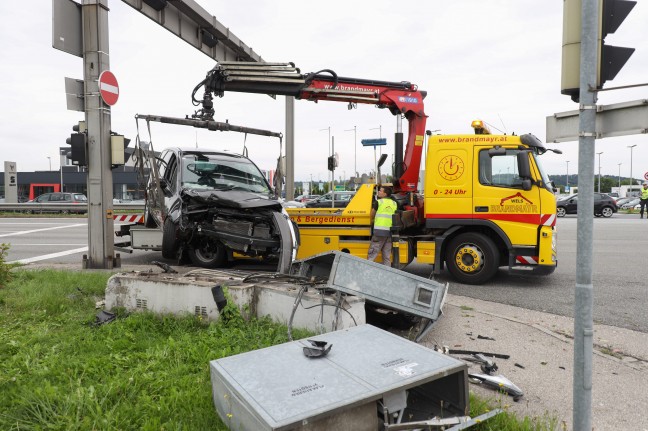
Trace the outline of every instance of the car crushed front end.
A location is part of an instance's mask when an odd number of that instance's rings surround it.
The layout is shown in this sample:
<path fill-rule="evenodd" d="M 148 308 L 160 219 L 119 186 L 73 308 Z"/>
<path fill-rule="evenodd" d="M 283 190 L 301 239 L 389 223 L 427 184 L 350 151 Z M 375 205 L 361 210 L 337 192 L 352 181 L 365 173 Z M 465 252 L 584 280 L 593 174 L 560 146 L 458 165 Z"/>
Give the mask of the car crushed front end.
<path fill-rule="evenodd" d="M 183 189 L 180 194 L 182 203 L 176 216 L 179 237 L 189 252 L 193 262 L 202 266 L 212 266 L 233 259 L 234 253 L 250 257 L 279 260 L 278 272 L 285 272 L 296 255 L 297 243 L 296 228 L 279 202 L 275 199 L 250 192 L 233 190 L 227 191 Z M 214 262 L 207 262 L 209 255 L 213 257 Z M 222 252 L 218 250 L 219 246 L 225 248 Z M 175 214 L 170 214 L 173 220 Z"/>

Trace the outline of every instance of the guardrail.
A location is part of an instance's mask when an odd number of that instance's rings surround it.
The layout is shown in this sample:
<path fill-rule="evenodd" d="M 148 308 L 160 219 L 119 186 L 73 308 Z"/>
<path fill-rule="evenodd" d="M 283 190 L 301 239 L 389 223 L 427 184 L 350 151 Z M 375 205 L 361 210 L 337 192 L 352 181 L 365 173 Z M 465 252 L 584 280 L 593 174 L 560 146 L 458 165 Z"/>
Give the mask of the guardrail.
<path fill-rule="evenodd" d="M 34 212 L 60 212 L 65 211 L 76 212 L 83 211 L 87 212 L 87 205 L 63 203 L 0 203 L 0 211 Z M 144 211 L 144 204 L 132 204 L 120 203 L 118 204 L 112 204 L 113 210 L 135 210 Z"/>

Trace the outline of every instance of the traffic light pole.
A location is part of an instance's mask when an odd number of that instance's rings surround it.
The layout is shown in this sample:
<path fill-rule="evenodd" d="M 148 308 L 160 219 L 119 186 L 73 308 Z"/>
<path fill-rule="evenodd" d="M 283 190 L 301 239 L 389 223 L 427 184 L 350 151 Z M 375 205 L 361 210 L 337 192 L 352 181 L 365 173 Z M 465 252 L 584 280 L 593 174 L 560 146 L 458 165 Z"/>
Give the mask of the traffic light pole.
<path fill-rule="evenodd" d="M 109 70 L 109 46 L 108 9 L 107 0 L 84 0 L 82 7 L 84 82 L 85 106 L 85 115 L 87 127 L 87 150 L 88 172 L 87 178 L 88 208 L 88 254 L 83 267 L 113 269 L 114 241 L 114 226 L 112 210 L 113 186 L 110 152 L 110 143 L 111 115 L 110 109 L 102 100 L 99 89 L 99 75 L 105 70 Z"/>
<path fill-rule="evenodd" d="M 580 81 L 579 152 L 578 174 L 579 182 L 579 208 L 577 219 L 577 259 L 574 318 L 574 361 L 573 396 L 573 430 L 591 431 L 593 336 L 593 286 L 592 282 L 593 244 L 594 171 L 595 151 L 596 94 L 592 89 L 596 88 L 597 72 L 598 0 L 582 0 L 581 23 Z"/>

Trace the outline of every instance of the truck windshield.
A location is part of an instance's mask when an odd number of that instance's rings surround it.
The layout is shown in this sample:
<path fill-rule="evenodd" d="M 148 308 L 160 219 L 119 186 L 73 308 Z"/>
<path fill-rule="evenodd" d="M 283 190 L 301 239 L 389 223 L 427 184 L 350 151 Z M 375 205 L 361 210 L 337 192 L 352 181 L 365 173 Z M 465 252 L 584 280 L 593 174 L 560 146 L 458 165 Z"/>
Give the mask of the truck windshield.
<path fill-rule="evenodd" d="M 241 190 L 259 193 L 270 193 L 269 185 L 257 167 L 249 160 L 242 158 L 237 158 L 212 154 L 185 154 L 182 159 L 182 187 L 200 190 Z"/>
<path fill-rule="evenodd" d="M 533 157 L 542 179 L 543 184 L 547 189 L 553 193 L 552 188 L 552 183 L 545 171 L 540 160 L 537 153 L 532 153 Z"/>

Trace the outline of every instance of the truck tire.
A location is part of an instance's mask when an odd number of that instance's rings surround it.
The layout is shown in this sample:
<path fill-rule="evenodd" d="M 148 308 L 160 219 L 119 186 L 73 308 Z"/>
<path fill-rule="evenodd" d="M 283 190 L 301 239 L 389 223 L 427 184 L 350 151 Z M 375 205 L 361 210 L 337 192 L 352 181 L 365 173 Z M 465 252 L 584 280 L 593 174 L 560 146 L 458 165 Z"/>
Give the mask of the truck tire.
<path fill-rule="evenodd" d="M 446 250 L 446 264 L 449 272 L 461 283 L 475 285 L 482 284 L 490 280 L 498 271 L 500 258 L 498 250 L 495 244 L 490 238 L 485 235 L 478 233 L 469 232 L 461 234 L 451 240 Z"/>
<path fill-rule="evenodd" d="M 227 254 L 224 245 L 219 241 L 201 237 L 190 244 L 188 251 L 188 256 L 194 265 L 205 268 L 220 267 L 224 266 L 227 259 Z"/>
<path fill-rule="evenodd" d="M 163 229 L 162 246 L 162 256 L 166 259 L 174 259 L 177 257 L 177 253 L 179 246 L 179 241 L 177 237 L 177 227 L 175 223 L 173 223 L 169 216 L 164 221 Z"/>

